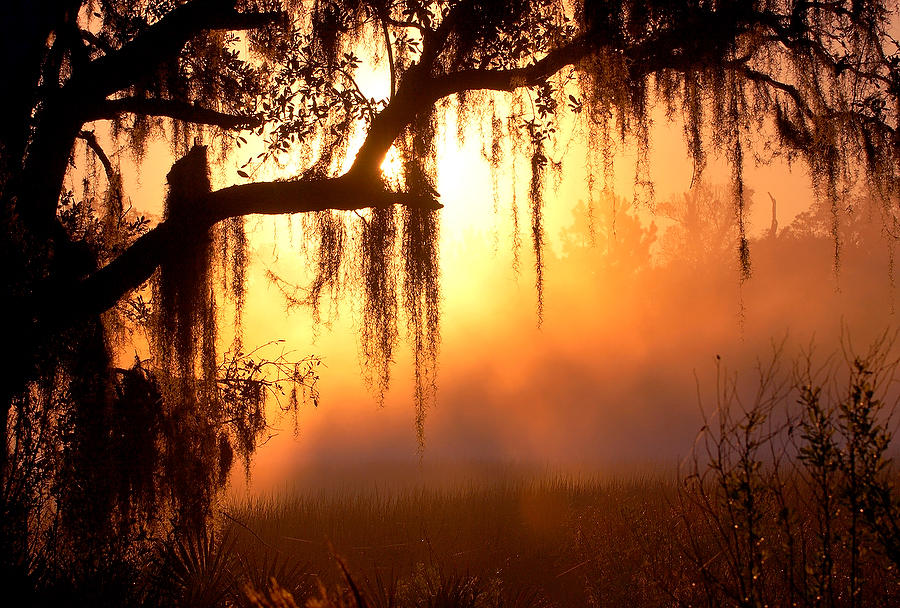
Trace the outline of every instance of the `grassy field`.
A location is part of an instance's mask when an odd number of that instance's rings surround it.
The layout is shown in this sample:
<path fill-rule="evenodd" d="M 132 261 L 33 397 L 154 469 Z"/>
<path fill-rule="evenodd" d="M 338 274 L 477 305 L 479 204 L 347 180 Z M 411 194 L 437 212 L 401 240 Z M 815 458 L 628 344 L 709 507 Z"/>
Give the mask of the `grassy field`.
<path fill-rule="evenodd" d="M 676 476 L 637 474 L 609 479 L 563 474 L 522 474 L 511 470 L 473 475 L 468 483 L 460 473 L 451 481 L 343 491 L 335 487 L 315 493 L 296 491 L 225 508 L 223 518 L 235 550 L 246 563 L 264 564 L 298 599 L 315 592 L 318 580 L 328 589 L 349 586 L 342 563 L 362 592 L 374 605 L 450 605 L 519 606 L 662 605 L 667 595 L 648 567 L 656 538 L 675 523 L 671 512 Z"/>
<path fill-rule="evenodd" d="M 362 481 L 334 474 L 324 488 L 292 491 L 222 507 L 216 557 L 206 562 L 229 564 L 232 605 L 291 607 L 282 596 L 266 600 L 273 578 L 302 606 L 313 608 L 413 607 L 480 608 L 643 606 L 760 606 L 857 607 L 900 606 L 900 506 L 895 489 L 898 479 L 889 460 L 879 461 L 877 480 L 842 473 L 817 438 L 807 440 L 820 448 L 798 452 L 797 461 L 766 464 L 752 458 L 760 443 L 735 444 L 701 467 L 695 459 L 677 472 L 676 467 L 626 475 L 598 476 L 496 469 L 486 474 L 425 475 L 426 483 Z M 198 580 L 215 581 L 222 577 L 204 572 Z M 756 432 L 742 421 L 736 428 L 746 431 Z M 247 596 L 248 587 L 264 595 Z"/>
<path fill-rule="evenodd" d="M 900 503 L 897 499 L 897 474 L 888 460 L 879 462 L 877 479 L 843 474 L 816 438 L 819 449 L 802 451 L 799 462 L 766 463 L 750 457 L 762 444 L 733 445 L 706 465 L 691 460 L 678 470 L 596 476 L 501 469 L 469 475 L 422 474 L 389 481 L 360 481 L 364 468 L 345 478 L 333 470 L 327 484 L 221 505 L 216 525 L 203 536 L 174 536 L 154 563 L 173 605 L 338 608 L 484 608 L 646 606 L 800 606 L 820 608 L 900 606 Z"/>

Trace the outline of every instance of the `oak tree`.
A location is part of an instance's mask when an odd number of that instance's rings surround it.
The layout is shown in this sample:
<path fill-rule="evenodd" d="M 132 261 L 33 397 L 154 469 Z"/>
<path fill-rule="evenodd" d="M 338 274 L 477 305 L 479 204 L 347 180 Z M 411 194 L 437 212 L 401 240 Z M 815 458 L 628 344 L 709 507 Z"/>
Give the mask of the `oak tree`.
<path fill-rule="evenodd" d="M 319 299 L 348 282 L 359 288 L 363 302 L 361 349 L 378 390 L 387 385 L 399 318 L 406 321 L 414 348 L 419 422 L 431 390 L 439 340 L 438 203 L 435 134 L 453 106 L 461 120 L 489 120 L 487 155 L 495 172 L 510 158 L 522 160 L 529 173 L 527 212 L 541 314 L 544 185 L 563 160 L 556 144 L 558 130 L 575 123 L 587 134 L 589 188 L 610 188 L 616 142 L 633 142 L 636 148 L 635 184 L 638 197 L 653 196 L 649 162 L 651 111 L 659 105 L 684 124 L 685 145 L 699 177 L 710 153 L 723 154 L 732 169 L 730 203 L 738 223 L 734 257 L 743 277 L 750 277 L 750 254 L 745 226 L 744 166 L 758 150 L 808 163 L 817 195 L 831 206 L 836 260 L 840 257 L 839 220 L 843 194 L 862 181 L 881 202 L 891 228 L 898 194 L 900 57 L 891 29 L 897 7 L 878 0 L 148 0 L 10 0 L 0 10 L 5 112 L 0 128 L 4 328 L 9 359 L 3 374 L 1 485 L 5 569 L 30 575 L 36 555 L 74 547 L 112 525 L 129 539 L 163 509 L 158 496 L 172 496 L 177 522 L 202 517 L 234 449 L 248 456 L 264 423 L 263 403 L 267 389 L 307 389 L 315 374 L 311 360 L 261 359 L 237 347 L 225 363 L 216 349 L 216 302 L 220 275 L 239 315 L 246 262 L 245 217 L 252 214 L 307 214 L 304 228 L 316 244 L 316 275 L 305 300 L 317 315 Z M 147 140 L 165 137 L 181 160 L 172 167 L 164 219 L 153 224 L 128 209 L 118 157 L 129 154 L 140 162 Z M 154 359 L 127 370 L 112 367 L 112 335 L 128 320 L 149 325 Z M 230 169 L 235 185 L 211 189 L 208 151 L 249 162 Z M 39 538 L 49 529 L 77 529 L 73 517 L 90 514 L 97 525 L 48 549 Z M 383 75 L 387 95 L 373 99 L 358 82 L 364 72 Z M 254 180 L 263 168 L 290 159 L 296 168 L 274 181 Z M 400 176 L 384 175 L 380 167 L 392 148 L 400 158 Z M 85 182 L 79 193 L 67 188 L 67 174 Z M 96 162 L 75 163 L 85 149 Z"/>

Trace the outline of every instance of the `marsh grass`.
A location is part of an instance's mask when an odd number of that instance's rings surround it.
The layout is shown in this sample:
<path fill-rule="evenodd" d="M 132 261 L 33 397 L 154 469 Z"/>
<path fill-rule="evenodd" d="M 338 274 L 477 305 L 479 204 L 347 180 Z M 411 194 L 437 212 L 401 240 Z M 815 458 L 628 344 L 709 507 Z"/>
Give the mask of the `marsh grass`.
<path fill-rule="evenodd" d="M 171 592 L 164 605 L 341 608 L 487 608 L 640 606 L 892 606 L 900 599 L 897 569 L 885 541 L 897 519 L 880 510 L 870 525 L 865 506 L 857 519 L 846 508 L 867 494 L 858 490 L 853 500 L 835 476 L 830 497 L 832 511 L 824 511 L 815 475 L 801 459 L 794 468 L 737 457 L 697 465 L 699 474 L 585 479 L 558 476 L 538 479 L 508 479 L 454 488 L 410 488 L 388 492 L 343 492 L 314 495 L 299 493 L 229 507 L 217 534 L 188 541 L 160 553 L 170 563 L 159 571 Z"/>
<path fill-rule="evenodd" d="M 792 372 L 785 372 L 777 352 L 768 366 L 760 365 L 756 391 L 740 391 L 736 378 L 721 370 L 714 407 L 709 411 L 692 455 L 671 473 L 597 478 L 569 475 L 501 476 L 471 484 L 314 494 L 298 492 L 235 506 L 229 514 L 236 546 L 243 552 L 270 551 L 307 562 L 320 588 L 305 605 L 315 608 L 421 607 L 492 608 L 531 606 L 696 606 L 753 608 L 768 606 L 831 608 L 900 606 L 900 493 L 891 444 L 895 419 L 897 361 L 889 358 L 893 343 L 883 339 L 862 356 L 845 355 L 816 366 L 811 355 L 796 361 Z M 282 606 L 272 602 L 284 596 L 272 582 L 269 600 L 254 587 L 259 606 Z"/>
<path fill-rule="evenodd" d="M 239 550 L 245 554 L 275 552 L 309 564 L 311 574 L 329 590 L 356 588 L 369 606 L 497 607 L 610 605 L 624 602 L 630 605 L 657 605 L 665 599 L 643 572 L 647 540 L 666 526 L 676 487 L 673 467 L 671 480 L 661 475 L 600 479 L 561 475 L 526 478 L 512 476 L 479 483 L 437 488 L 413 487 L 394 491 L 334 492 L 313 495 L 301 493 L 253 501 L 228 511 Z M 265 594 L 266 585 L 255 589 Z"/>

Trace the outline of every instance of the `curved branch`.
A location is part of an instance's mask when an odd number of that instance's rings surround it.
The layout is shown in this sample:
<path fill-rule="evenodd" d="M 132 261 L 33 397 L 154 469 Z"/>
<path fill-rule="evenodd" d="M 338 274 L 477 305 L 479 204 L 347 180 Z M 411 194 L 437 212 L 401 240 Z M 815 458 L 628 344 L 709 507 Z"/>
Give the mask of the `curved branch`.
<path fill-rule="evenodd" d="M 595 51 L 585 38 L 579 38 L 568 44 L 554 49 L 541 59 L 525 67 L 501 70 L 491 69 L 472 69 L 453 72 L 437 77 L 433 80 L 435 93 L 439 98 L 459 92 L 471 90 L 493 90 L 510 92 L 519 88 L 535 85 L 564 68 L 580 61 Z"/>
<path fill-rule="evenodd" d="M 213 29 L 245 29 L 258 27 L 276 22 L 285 16 L 281 13 L 242 13 L 234 10 L 235 0 L 193 0 L 177 7 L 116 51 L 93 60 L 75 73 L 59 93 L 50 95 L 33 124 L 41 124 L 30 145 L 21 180 L 26 185 L 19 198 L 18 209 L 25 223 L 37 234 L 64 238 L 54 214 L 72 146 L 85 121 L 85 116 L 95 112 L 95 107 L 103 104 L 108 96 L 131 85 L 151 72 L 159 65 L 177 55 L 188 41 L 200 32 Z"/>
<path fill-rule="evenodd" d="M 810 118 L 815 118 L 815 114 L 809 106 L 799 90 L 795 86 L 778 80 L 769 75 L 743 65 L 732 68 L 749 80 L 759 84 L 763 84 L 787 94 L 794 102 L 797 108 L 806 116 Z"/>
<path fill-rule="evenodd" d="M 622 54 L 632 67 L 628 77 L 684 65 L 684 55 L 672 51 L 683 48 L 685 27 L 674 27 L 623 48 L 604 47 L 602 42 L 585 33 L 550 51 L 541 58 L 523 67 L 499 70 L 469 69 L 433 76 L 428 54 L 417 64 L 408 69 L 387 106 L 372 119 L 369 131 L 349 172 L 337 178 L 242 184 L 210 193 L 197 203 L 190 216 L 165 221 L 143 236 L 114 261 L 83 280 L 66 292 L 73 315 L 79 318 L 97 314 L 111 307 L 128 290 L 139 287 L 169 255 L 177 255 L 178 243 L 195 236 L 223 219 L 251 214 L 287 214 L 331 209 L 350 210 L 399 204 L 428 209 L 440 208 L 440 204 L 432 197 L 385 191 L 378 168 L 394 141 L 421 114 L 427 112 L 441 98 L 464 91 L 480 89 L 485 90 L 508 91 L 537 84 L 566 67 L 580 62 L 603 49 Z M 741 62 L 727 67 L 748 79 L 783 92 L 802 101 L 801 93 L 765 74 L 751 70 Z M 440 52 L 442 37 L 459 14 L 451 11 L 432 38 L 431 52 Z M 204 3 L 208 0 L 196 0 L 185 7 Z M 468 3 L 464 0 L 454 10 Z"/>
<path fill-rule="evenodd" d="M 426 111 L 442 98 L 460 92 L 478 89 L 508 91 L 534 84 L 566 67 L 584 59 L 595 50 L 586 38 L 580 37 L 567 44 L 556 48 L 530 66 L 505 70 L 473 69 L 433 77 L 428 74 L 429 66 L 424 62 L 410 68 L 401 82 L 396 94 L 387 107 L 372 120 L 369 132 L 350 170 L 354 174 L 375 174 L 394 141 L 416 116 Z"/>
<path fill-rule="evenodd" d="M 73 92 L 80 92 L 93 98 L 103 98 L 129 86 L 162 62 L 177 55 L 188 41 L 202 31 L 213 30 L 240 30 L 257 28 L 277 22 L 286 17 L 280 12 L 242 13 L 234 9 L 234 0 L 193 0 L 174 9 L 122 47 L 92 61 L 78 77 L 68 84 L 66 88 Z"/>
<path fill-rule="evenodd" d="M 99 159 L 104 168 L 108 180 L 111 184 L 116 178 L 115 171 L 108 156 L 102 148 L 99 143 L 94 132 L 86 130 L 81 130 L 77 137 L 83 140 Z"/>
<path fill-rule="evenodd" d="M 167 117 L 190 123 L 217 126 L 224 129 L 250 129 L 260 125 L 262 120 L 259 116 L 245 115 L 237 115 L 221 112 L 186 102 L 177 100 L 130 97 L 124 97 L 104 101 L 97 105 L 94 111 L 88 116 L 87 121 L 95 120 L 112 119 L 127 113 Z"/>

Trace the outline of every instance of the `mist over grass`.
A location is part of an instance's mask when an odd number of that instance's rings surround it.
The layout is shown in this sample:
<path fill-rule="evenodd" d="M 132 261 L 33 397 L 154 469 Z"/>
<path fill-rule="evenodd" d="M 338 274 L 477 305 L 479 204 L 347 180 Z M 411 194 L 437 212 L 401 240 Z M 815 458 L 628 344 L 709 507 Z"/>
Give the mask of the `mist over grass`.
<path fill-rule="evenodd" d="M 754 384 L 720 370 L 690 454 L 675 468 L 651 467 L 625 474 L 517 466 L 361 467 L 339 475 L 337 466 L 318 479 L 310 476 L 289 491 L 236 503 L 222 510 L 223 535 L 242 563 L 295 564 L 282 584 L 292 596 L 317 596 L 309 606 L 641 606 L 888 606 L 900 601 L 900 503 L 893 437 L 896 428 L 898 359 L 894 339 L 888 334 L 861 351 L 850 348 L 824 360 L 811 353 L 786 359 L 782 349 L 757 365 Z M 268 588 L 256 584 L 249 593 L 263 606 L 289 606 L 254 595 Z"/>
<path fill-rule="evenodd" d="M 572 204 L 572 213 L 549 235 L 545 259 L 543 325 L 537 328 L 531 271 L 524 257 L 517 272 L 511 268 L 511 250 L 491 245 L 490 233 L 471 234 L 457 246 L 441 250 L 446 268 L 467 271 L 447 273 L 445 289 L 443 332 L 436 404 L 425 413 L 425 463 L 480 461 L 565 466 L 626 467 L 648 462 L 674 463 L 687 456 L 703 420 L 701 407 L 714 403 L 718 360 L 727 375 L 737 374 L 746 398 L 753 397 L 756 364 L 782 349 L 784 371 L 789 372 L 794 358 L 811 349 L 823 357 L 840 352 L 845 341 L 862 347 L 896 324 L 892 245 L 881 231 L 880 207 L 868 199 L 850 199 L 840 213 L 840 262 L 836 265 L 830 208 L 821 205 L 794 218 L 772 227 L 756 227 L 750 245 L 753 276 L 742 283 L 736 264 L 736 227 L 725 189 L 699 183 L 692 191 L 657 203 L 656 216 L 617 197 Z M 297 439 L 286 429 L 255 459 L 251 491 L 268 492 L 311 469 L 381 462 L 410 466 L 418 462 L 409 362 L 402 351 L 397 354 L 393 387 L 381 408 L 349 370 L 359 366 L 352 329 L 343 327 L 341 318 L 310 348 L 324 357 L 320 407 L 302 412 Z M 770 207 L 764 191 L 751 197 L 756 205 Z"/>
<path fill-rule="evenodd" d="M 340 563 L 344 562 L 356 583 L 372 596 L 381 593 L 379 585 L 393 586 L 403 605 L 415 605 L 444 586 L 466 584 L 483 596 L 483 605 L 521 597 L 523 606 L 587 606 L 600 597 L 632 605 L 657 605 L 664 597 L 654 589 L 642 567 L 650 525 L 665 529 L 676 477 L 659 472 L 607 477 L 528 471 L 521 467 L 464 468 L 459 467 L 439 482 L 423 484 L 397 478 L 383 486 L 361 484 L 351 476 L 343 488 L 305 492 L 301 490 L 263 497 L 226 508 L 225 524 L 246 559 L 265 562 L 270 554 L 303 565 L 302 574 L 280 585 L 304 591 L 315 578 L 331 589 L 348 584 Z"/>

